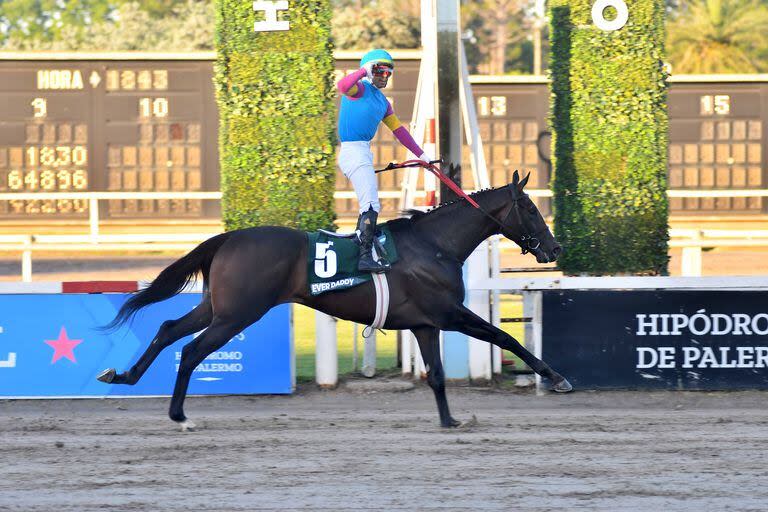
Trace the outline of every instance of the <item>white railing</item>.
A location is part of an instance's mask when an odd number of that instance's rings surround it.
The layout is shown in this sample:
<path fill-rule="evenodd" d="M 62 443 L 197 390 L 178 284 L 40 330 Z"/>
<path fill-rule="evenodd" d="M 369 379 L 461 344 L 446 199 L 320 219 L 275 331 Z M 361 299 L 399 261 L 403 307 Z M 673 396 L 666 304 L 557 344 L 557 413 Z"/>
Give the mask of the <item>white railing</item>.
<path fill-rule="evenodd" d="M 768 230 L 677 229 L 669 229 L 670 238 L 669 247 L 682 248 L 682 256 L 681 275 L 686 276 L 702 276 L 702 247 L 768 247 Z M 728 189 L 694 190 L 673 189 L 666 192 L 669 198 L 722 198 L 745 197 L 768 197 L 768 189 Z M 527 191 L 531 197 L 553 197 L 552 191 L 544 189 L 534 189 Z"/>
<path fill-rule="evenodd" d="M 713 229 L 670 229 L 670 238 L 669 246 L 682 248 L 681 275 L 686 276 L 702 276 L 702 250 L 706 247 L 768 247 L 768 230 L 735 230 Z"/>
<path fill-rule="evenodd" d="M 99 201 L 108 200 L 127 200 L 176 199 L 221 200 L 223 194 L 219 191 L 201 192 L 188 191 L 182 192 L 164 191 L 166 192 L 51 192 L 29 193 L 0 193 L 0 201 L 21 200 L 81 200 L 88 201 L 88 223 L 89 229 L 87 234 L 48 235 L 29 234 L 9 235 L 0 234 L 0 251 L 20 251 L 22 255 L 22 281 L 29 283 L 32 279 L 32 252 L 132 251 L 137 252 L 171 251 L 184 252 L 190 250 L 209 237 L 214 236 L 217 232 L 194 233 L 138 234 L 101 234 L 100 223 L 101 219 Z M 334 195 L 335 199 L 356 199 L 355 191 L 337 191 Z M 383 198 L 400 198 L 401 191 L 381 191 L 379 195 Z"/>
<path fill-rule="evenodd" d="M 38 252 L 134 251 L 138 252 L 157 251 L 188 251 L 217 232 L 202 233 L 130 234 L 100 234 L 99 200 L 121 199 L 184 199 L 221 200 L 221 192 L 52 192 L 30 193 L 0 193 L 0 200 L 88 200 L 88 218 L 89 230 L 88 234 L 46 235 L 40 234 L 0 235 L 0 251 L 22 251 L 22 281 L 29 283 L 32 279 L 32 253 Z"/>
<path fill-rule="evenodd" d="M 197 199 L 220 200 L 222 196 L 221 192 L 172 192 L 51 192 L 29 193 L 0 193 L 0 201 L 21 200 L 87 200 L 89 204 L 88 208 L 90 235 L 96 238 L 99 234 L 100 219 L 99 210 L 99 201 L 113 199 Z"/>
<path fill-rule="evenodd" d="M 149 234 L 101 235 L 94 236 L 90 235 L 0 235 L 0 251 L 22 251 L 22 282 L 32 282 L 32 252 L 81 252 L 96 251 L 100 252 L 119 251 L 151 252 L 156 251 L 189 251 L 201 242 L 218 233 L 191 233 L 177 234 L 170 233 L 162 235 Z"/>
<path fill-rule="evenodd" d="M 145 251 L 186 251 L 216 233 L 166 234 L 128 234 L 100 235 L 100 218 L 99 201 L 125 199 L 182 199 L 221 200 L 221 191 L 199 192 L 167 192 L 51 192 L 29 193 L 0 193 L 0 201 L 19 200 L 88 200 L 88 234 L 60 235 L 0 235 L 0 251 L 22 251 L 22 281 L 32 281 L 32 251 L 111 251 L 116 250 Z M 688 276 L 701 276 L 702 247 L 768 247 L 768 230 L 714 230 L 671 229 L 670 247 L 680 247 L 683 251 L 682 274 Z M 668 190 L 668 197 L 768 197 L 768 189 L 678 190 Z M 552 191 L 547 189 L 528 189 L 530 197 L 552 197 Z M 334 199 L 356 199 L 355 191 L 335 191 Z M 399 198 L 402 191 L 385 190 L 379 192 L 380 198 Z M 502 241 L 501 246 L 506 247 L 507 241 Z"/>

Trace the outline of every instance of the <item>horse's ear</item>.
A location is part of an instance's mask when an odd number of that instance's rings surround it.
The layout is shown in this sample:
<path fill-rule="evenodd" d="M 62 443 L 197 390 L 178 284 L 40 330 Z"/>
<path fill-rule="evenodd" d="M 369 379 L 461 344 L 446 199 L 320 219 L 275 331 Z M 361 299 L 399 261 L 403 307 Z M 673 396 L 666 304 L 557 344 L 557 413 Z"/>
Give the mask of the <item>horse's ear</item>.
<path fill-rule="evenodd" d="M 513 181 L 512 183 L 516 188 L 519 183 L 519 174 L 518 170 L 515 170 L 513 174 Z"/>
<path fill-rule="evenodd" d="M 520 183 L 519 185 L 521 190 L 526 186 L 530 177 L 530 171 Z"/>

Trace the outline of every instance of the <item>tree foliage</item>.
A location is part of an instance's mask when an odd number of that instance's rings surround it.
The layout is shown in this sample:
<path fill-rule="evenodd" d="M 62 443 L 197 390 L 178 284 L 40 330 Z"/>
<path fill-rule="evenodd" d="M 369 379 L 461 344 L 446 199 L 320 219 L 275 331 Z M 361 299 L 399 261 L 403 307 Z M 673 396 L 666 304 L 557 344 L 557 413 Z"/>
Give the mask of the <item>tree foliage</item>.
<path fill-rule="evenodd" d="M 122 2 L 115 6 L 94 2 L 69 14 L 67 19 L 74 20 L 55 27 L 46 21 L 50 14 L 37 18 L 29 0 L 10 0 L 18 3 L 19 11 L 3 10 L 3 16 L 13 18 L 13 23 L 8 22 L 6 31 L 0 49 L 7 50 L 58 50 L 105 51 L 156 50 L 160 48 L 170 51 L 184 51 L 209 50 L 213 48 L 214 18 L 213 3 L 207 0 L 185 0 L 167 3 L 168 10 L 157 16 L 157 8 L 153 11 L 152 4 L 145 2 Z M 27 3 L 25 10 L 21 8 L 22 1 Z"/>
<path fill-rule="evenodd" d="M 504 74 L 511 70 L 520 71 L 520 58 L 525 51 L 531 56 L 531 43 L 526 37 L 528 33 L 526 29 L 527 20 L 526 13 L 527 0 L 477 0 L 463 4 L 461 12 L 462 27 L 466 34 L 465 41 L 469 63 L 476 70 L 491 74 Z M 523 64 L 524 70 L 530 72 L 531 65 Z"/>
<path fill-rule="evenodd" d="M 680 3 L 679 11 L 673 11 L 668 28 L 668 47 L 669 59 L 675 73 L 751 73 L 768 71 L 768 41 L 765 36 L 768 32 L 768 5 L 765 1 L 755 0 L 686 0 Z"/>
<path fill-rule="evenodd" d="M 344 1 L 336 3 L 332 23 L 332 32 L 335 46 L 339 49 L 369 49 L 374 47 L 403 49 L 410 48 L 418 48 L 420 44 L 420 21 L 418 13 L 413 14 L 412 3 L 410 10 L 404 5 L 402 0 L 383 0 L 375 2 Z"/>
<path fill-rule="evenodd" d="M 35 40 L 44 42 L 56 40 L 61 37 L 61 33 L 72 27 L 82 27 L 89 24 L 106 21 L 116 5 L 109 0 L 2 0 L 0 4 L 0 35 L 3 39 L 10 38 Z"/>

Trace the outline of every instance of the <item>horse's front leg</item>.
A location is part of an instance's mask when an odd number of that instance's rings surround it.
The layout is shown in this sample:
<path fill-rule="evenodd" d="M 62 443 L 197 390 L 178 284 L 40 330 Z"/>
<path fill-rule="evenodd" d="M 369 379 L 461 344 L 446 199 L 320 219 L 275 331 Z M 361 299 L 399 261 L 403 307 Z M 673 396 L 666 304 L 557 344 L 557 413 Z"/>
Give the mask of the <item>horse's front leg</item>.
<path fill-rule="evenodd" d="M 428 327 L 412 329 L 413 334 L 416 336 L 427 371 L 427 380 L 435 395 L 441 424 L 442 427 L 455 427 L 460 425 L 460 422 L 454 419 L 450 413 L 445 391 L 445 376 L 440 355 L 439 344 L 439 329 Z"/>
<path fill-rule="evenodd" d="M 511 336 L 505 332 L 489 323 L 462 305 L 458 305 L 455 311 L 444 330 L 452 330 L 461 332 L 477 339 L 483 340 L 510 351 L 521 359 L 535 372 L 543 377 L 550 379 L 553 383 L 552 390 L 561 393 L 566 393 L 573 390 L 571 384 L 561 375 L 544 362 L 536 357 Z"/>

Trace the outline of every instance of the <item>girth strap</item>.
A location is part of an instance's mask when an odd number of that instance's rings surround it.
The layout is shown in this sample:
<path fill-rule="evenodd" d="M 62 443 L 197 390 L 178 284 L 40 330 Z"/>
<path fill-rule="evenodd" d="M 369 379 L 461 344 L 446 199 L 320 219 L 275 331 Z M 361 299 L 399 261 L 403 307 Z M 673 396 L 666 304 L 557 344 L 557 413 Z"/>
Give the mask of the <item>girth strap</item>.
<path fill-rule="evenodd" d="M 374 330 L 383 328 L 387 318 L 389 305 L 390 296 L 388 282 L 387 278 L 385 273 L 373 273 L 372 275 L 376 296 L 375 313 L 373 322 L 363 330 L 362 334 L 364 338 L 370 337 Z"/>

